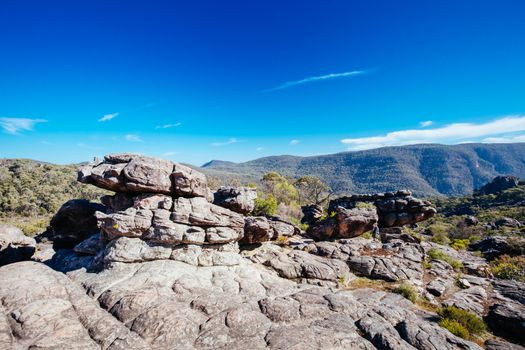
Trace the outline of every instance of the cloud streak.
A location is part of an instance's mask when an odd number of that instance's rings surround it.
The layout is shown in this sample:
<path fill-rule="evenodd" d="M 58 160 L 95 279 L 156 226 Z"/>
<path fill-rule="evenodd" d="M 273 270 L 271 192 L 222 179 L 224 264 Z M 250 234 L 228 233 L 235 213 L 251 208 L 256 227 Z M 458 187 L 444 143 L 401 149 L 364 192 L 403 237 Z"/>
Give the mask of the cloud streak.
<path fill-rule="evenodd" d="M 300 85 L 307 84 L 315 82 L 331 80 L 338 79 L 349 78 L 368 73 L 367 71 L 361 70 L 357 70 L 355 71 L 351 71 L 339 73 L 325 74 L 327 75 L 309 77 L 299 80 L 286 82 L 276 87 L 264 91 L 268 92 L 294 87 Z"/>
<path fill-rule="evenodd" d="M 178 122 L 177 123 L 171 124 L 159 125 L 154 128 L 156 129 L 166 129 L 180 126 L 183 123 Z"/>
<path fill-rule="evenodd" d="M 294 139 L 290 141 L 289 144 L 289 145 L 294 146 L 299 144 L 300 142 L 300 140 Z"/>
<path fill-rule="evenodd" d="M 134 142 L 144 142 L 140 137 L 140 136 L 133 134 L 128 134 L 124 136 L 127 141 Z"/>
<path fill-rule="evenodd" d="M 434 122 L 429 120 L 430 121 L 424 121 L 420 122 L 420 126 L 422 127 L 426 127 L 430 126 L 434 124 Z"/>
<path fill-rule="evenodd" d="M 492 142 L 513 142 L 519 142 L 522 136 L 518 135 L 508 136 L 508 134 L 525 131 L 525 115 L 512 115 L 501 117 L 489 122 L 477 124 L 471 123 L 457 123 L 451 124 L 438 128 L 400 130 L 377 136 L 357 138 L 346 138 L 341 140 L 341 143 L 348 145 L 349 150 L 360 150 L 369 149 L 387 146 L 394 146 L 425 143 L 440 143 L 451 144 L 467 142 Z"/>
<path fill-rule="evenodd" d="M 224 146 L 234 144 L 240 142 L 240 141 L 235 138 L 231 138 L 227 141 L 223 142 L 215 142 L 211 143 L 211 146 L 216 147 Z"/>
<path fill-rule="evenodd" d="M 104 116 L 97 120 L 100 122 L 103 122 L 111 120 L 117 116 L 119 115 L 118 111 L 117 113 L 113 113 L 104 115 Z"/>
<path fill-rule="evenodd" d="M 20 135 L 20 131 L 33 131 L 35 124 L 47 122 L 47 120 L 41 119 L 17 118 L 0 118 L 0 126 L 4 132 L 13 135 Z"/>

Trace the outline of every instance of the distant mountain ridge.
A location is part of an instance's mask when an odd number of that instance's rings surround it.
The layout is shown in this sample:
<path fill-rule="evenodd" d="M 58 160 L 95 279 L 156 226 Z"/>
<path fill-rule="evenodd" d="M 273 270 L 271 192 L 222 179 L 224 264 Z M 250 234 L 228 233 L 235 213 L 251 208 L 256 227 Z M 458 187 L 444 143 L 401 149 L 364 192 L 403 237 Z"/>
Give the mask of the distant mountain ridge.
<path fill-rule="evenodd" d="M 275 171 L 287 176 L 297 177 L 305 175 L 316 175 L 332 187 L 338 194 L 392 191 L 402 188 L 411 189 L 417 196 L 460 195 L 467 194 L 480 187 L 498 175 L 513 175 L 521 178 L 525 178 L 525 143 L 499 144 L 482 144 L 472 143 L 455 145 L 425 144 L 379 148 L 370 150 L 304 157 L 286 155 L 266 157 L 240 163 L 212 160 L 199 168 L 207 174 L 218 177 L 240 176 L 244 181 L 258 179 L 266 172 Z"/>

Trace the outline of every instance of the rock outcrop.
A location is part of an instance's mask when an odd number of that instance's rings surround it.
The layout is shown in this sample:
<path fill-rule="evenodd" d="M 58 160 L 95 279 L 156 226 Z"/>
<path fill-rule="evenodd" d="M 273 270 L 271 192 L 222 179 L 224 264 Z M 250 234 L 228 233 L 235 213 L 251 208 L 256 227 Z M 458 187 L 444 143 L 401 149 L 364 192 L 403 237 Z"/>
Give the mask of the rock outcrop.
<path fill-rule="evenodd" d="M 201 173 L 187 166 L 165 160 L 130 154 L 115 154 L 105 156 L 103 161 L 97 164 L 91 164 L 80 167 L 78 174 L 78 180 L 83 183 L 92 184 L 98 187 L 118 192 L 159 193 L 164 194 L 191 197 L 205 197 L 211 200 L 211 192 L 207 186 L 206 177 Z"/>
<path fill-rule="evenodd" d="M 214 194 L 214 199 L 213 203 L 220 206 L 227 208 L 238 213 L 245 214 L 249 214 L 255 207 L 255 200 L 257 197 L 257 193 L 255 188 L 245 187 L 220 187 Z"/>
<path fill-rule="evenodd" d="M 476 194 L 481 195 L 495 194 L 503 191 L 510 188 L 517 187 L 520 182 L 519 178 L 512 176 L 497 176 L 490 182 L 486 184 L 482 187 L 476 191 Z"/>
<path fill-rule="evenodd" d="M 373 204 L 377 209 L 377 213 L 379 217 L 379 227 L 393 227 L 414 224 L 428 219 L 436 214 L 436 209 L 432 206 L 430 202 L 413 197 L 410 191 L 403 190 L 398 192 L 366 195 L 354 195 L 335 199 L 330 202 L 328 210 L 329 213 L 334 211 L 339 207 L 350 209 L 354 208 L 361 202 Z"/>
<path fill-rule="evenodd" d="M 9 225 L 0 224 L 0 266 L 20 261 L 29 260 L 35 251 L 36 245 L 35 239 L 25 236 L 23 232 L 19 228 Z"/>
<path fill-rule="evenodd" d="M 357 205 L 342 201 L 326 219 L 320 219 L 318 208 L 310 207 L 310 238 L 303 236 L 297 227 L 277 217 L 246 216 L 253 193 L 245 189 L 223 189 L 212 204 L 204 175 L 171 162 L 124 154 L 107 156 L 103 162 L 83 167 L 79 172 L 80 180 L 117 192 L 103 197 L 100 211 L 61 209 L 62 223 L 71 222 L 71 232 L 67 232 L 67 224 L 60 225 L 66 245 L 57 247 L 49 242 L 40 244 L 32 260 L 44 262 L 19 262 L 0 267 L 0 350 L 21 348 L 135 349 L 443 349 L 481 350 L 477 344 L 457 337 L 438 324 L 439 317 L 393 292 L 402 283 L 410 283 L 418 295 L 434 306 L 453 305 L 484 317 L 493 331 L 508 340 L 523 342 L 523 285 L 489 278 L 487 261 L 470 253 L 424 241 L 404 232 L 401 227 L 377 227 L 387 214 L 395 213 L 395 224 L 407 213 L 410 224 L 433 213 L 428 202 L 412 199 L 409 192 L 371 196 L 373 205 Z M 463 263 L 461 279 L 450 264 L 429 253 L 431 249 L 440 249 L 446 255 Z M 356 236 L 373 229 L 381 234 L 382 243 Z M 508 344 L 499 338 L 487 345 L 497 350 Z M 19 230 L 9 244 L 0 243 L 0 252 L 21 237 Z M 93 216 L 100 232 L 93 233 Z"/>
<path fill-rule="evenodd" d="M 360 208 L 348 209 L 341 207 L 337 207 L 332 217 L 312 223 L 308 228 L 307 234 L 315 240 L 319 241 L 340 238 L 347 238 L 356 237 L 368 231 L 372 230 L 379 220 L 375 209 L 366 208 L 358 209 Z"/>

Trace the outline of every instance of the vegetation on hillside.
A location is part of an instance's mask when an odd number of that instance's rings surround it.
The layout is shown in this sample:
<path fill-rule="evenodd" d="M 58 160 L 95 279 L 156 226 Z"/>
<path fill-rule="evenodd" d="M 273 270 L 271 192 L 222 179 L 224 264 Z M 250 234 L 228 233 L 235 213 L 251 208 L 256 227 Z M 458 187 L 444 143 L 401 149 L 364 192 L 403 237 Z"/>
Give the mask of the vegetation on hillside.
<path fill-rule="evenodd" d="M 480 187 L 498 175 L 506 175 L 510 174 L 525 178 L 525 143 L 517 144 L 503 144 L 421 145 L 382 148 L 370 150 L 308 157 L 284 156 L 265 157 L 242 163 L 212 161 L 202 166 L 201 170 L 215 177 L 230 178 L 235 175 L 243 182 L 252 182 L 269 172 L 277 171 L 285 177 L 298 178 L 305 175 L 315 176 L 332 188 L 337 195 L 356 193 L 370 193 L 390 191 L 401 189 L 408 189 L 421 198 L 442 195 L 451 196 L 465 195 Z"/>
<path fill-rule="evenodd" d="M 98 201 L 99 197 L 107 192 L 92 186 L 82 184 L 76 181 L 76 165 L 70 165 L 65 166 L 42 163 L 30 160 L 18 159 L 12 160 L 2 159 L 0 163 L 0 222 L 13 224 L 23 229 L 26 234 L 34 234 L 45 230 L 50 218 L 60 207 L 67 200 L 75 198 L 83 198 Z"/>

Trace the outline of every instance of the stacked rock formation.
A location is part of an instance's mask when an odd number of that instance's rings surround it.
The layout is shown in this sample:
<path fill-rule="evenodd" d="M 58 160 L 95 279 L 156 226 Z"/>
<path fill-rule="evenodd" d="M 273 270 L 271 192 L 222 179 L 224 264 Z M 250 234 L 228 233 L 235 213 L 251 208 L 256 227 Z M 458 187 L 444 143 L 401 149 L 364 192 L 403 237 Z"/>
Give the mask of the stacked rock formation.
<path fill-rule="evenodd" d="M 316 240 L 339 238 L 349 238 L 358 236 L 365 232 L 373 229 L 376 224 L 382 228 L 398 227 L 417 223 L 428 219 L 436 214 L 436 209 L 427 201 L 414 198 L 410 191 L 403 190 L 392 193 L 367 194 L 342 197 L 330 201 L 328 211 L 329 217 L 323 220 L 319 219 L 319 208 L 312 206 L 303 207 L 304 217 L 302 221 L 310 225 L 308 231 L 309 236 Z M 365 203 L 364 207 L 359 205 Z"/>
<path fill-rule="evenodd" d="M 413 197 L 411 192 L 406 190 L 399 190 L 401 191 L 375 194 L 361 195 L 354 195 L 346 197 L 342 197 L 331 201 L 329 205 L 329 212 L 335 211 L 337 207 L 343 207 L 349 209 L 354 208 L 359 202 L 372 203 L 377 209 L 380 227 L 394 227 L 417 223 L 428 219 L 436 214 L 436 210 L 430 202 Z"/>
<path fill-rule="evenodd" d="M 243 217 L 253 210 L 256 193 L 255 189 L 244 187 L 222 187 L 214 195 L 208 187 L 206 178 L 202 173 L 183 165 L 164 160 L 128 154 L 107 155 L 102 162 L 83 166 L 79 169 L 78 176 L 79 181 L 117 192 L 116 194 L 104 196 L 101 200 L 106 208 L 106 213 L 99 211 L 95 214 L 101 233 L 102 240 L 107 243 L 104 260 L 125 262 L 158 259 L 168 259 L 190 261 L 195 264 L 211 264 L 210 260 L 224 259 L 224 253 L 231 253 L 228 257 L 235 257 L 238 250 L 237 242 L 256 243 L 274 239 L 281 235 L 292 235 L 295 231 L 293 225 L 274 219 L 263 217 Z M 199 260 L 198 256 L 202 255 L 203 249 L 213 253 L 213 257 Z"/>

